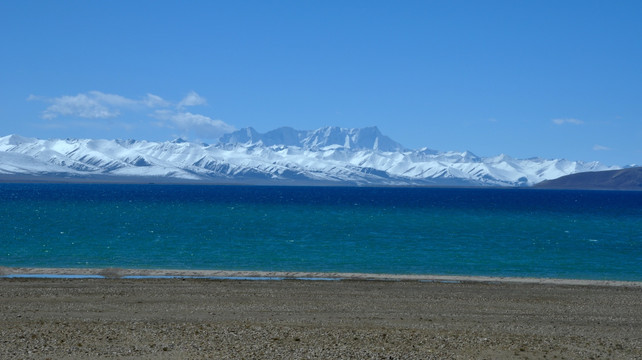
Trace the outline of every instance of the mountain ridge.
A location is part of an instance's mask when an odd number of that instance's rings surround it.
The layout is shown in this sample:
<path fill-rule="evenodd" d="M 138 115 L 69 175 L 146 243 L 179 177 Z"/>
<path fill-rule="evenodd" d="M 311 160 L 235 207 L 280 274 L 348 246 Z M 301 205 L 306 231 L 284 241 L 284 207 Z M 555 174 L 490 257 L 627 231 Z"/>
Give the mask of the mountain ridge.
<path fill-rule="evenodd" d="M 50 177 L 76 179 L 88 178 L 115 179 L 120 178 L 157 179 L 162 181 L 255 184 L 289 184 L 384 185 L 484 186 L 528 186 L 565 175 L 581 172 L 615 169 L 596 162 L 587 163 L 560 159 L 516 159 L 504 154 L 493 157 L 480 157 L 470 152 L 441 152 L 426 148 L 410 150 L 384 135 L 375 127 L 356 129 L 327 127 L 309 131 L 284 127 L 262 134 L 249 127 L 223 136 L 218 144 L 202 144 L 181 140 L 158 142 L 142 140 L 66 139 L 44 140 L 13 135 L 0 137 L 0 174 L 5 178 L 13 176 Z"/>
<path fill-rule="evenodd" d="M 227 144 L 235 144 L 239 143 L 252 144 L 258 144 L 259 142 L 266 146 L 273 146 L 277 145 L 288 146 L 296 146 L 308 149 L 318 149 L 330 145 L 340 145 L 347 148 L 358 149 L 368 149 L 386 151 L 400 151 L 406 149 L 402 145 L 382 134 L 376 126 L 361 128 L 342 128 L 333 126 L 331 127 L 325 127 L 314 130 L 299 130 L 289 127 L 281 127 L 262 134 L 251 127 L 244 128 L 228 134 L 223 135 L 219 140 L 220 143 Z"/>
<path fill-rule="evenodd" d="M 631 167 L 631 168 L 593 172 L 586 172 L 567 175 L 559 178 L 544 181 L 535 185 L 536 188 L 549 189 L 572 189 L 595 190 L 635 190 L 642 191 L 642 167 Z"/>

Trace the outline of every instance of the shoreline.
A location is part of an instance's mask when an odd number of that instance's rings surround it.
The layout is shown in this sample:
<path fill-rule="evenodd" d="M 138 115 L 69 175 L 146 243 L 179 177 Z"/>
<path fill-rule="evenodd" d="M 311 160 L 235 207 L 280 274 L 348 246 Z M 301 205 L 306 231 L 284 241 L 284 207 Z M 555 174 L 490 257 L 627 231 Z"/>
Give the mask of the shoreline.
<path fill-rule="evenodd" d="M 631 287 L 642 288 L 642 281 L 600 280 L 580 279 L 518 277 L 478 276 L 417 274 L 383 274 L 361 273 L 319 272 L 256 271 L 234 270 L 192 270 L 170 269 L 134 269 L 112 268 L 48 268 L 26 267 L 0 267 L 0 278 L 44 278 L 85 279 L 89 278 L 102 279 L 121 279 L 184 278 L 219 280 L 270 280 L 275 281 L 284 280 L 319 281 L 354 280 L 381 281 L 406 281 L 456 283 L 487 283 L 510 284 L 527 284 L 589 286 Z"/>
<path fill-rule="evenodd" d="M 566 186 L 555 187 L 551 186 L 539 186 L 542 182 L 526 186 L 492 185 L 484 185 L 464 184 L 460 185 L 432 184 L 374 184 L 338 183 L 320 180 L 302 181 L 234 181 L 218 179 L 192 179 L 134 176 L 114 176 L 66 177 L 0 174 L 0 184 L 59 184 L 82 185 L 161 185 L 226 186 L 288 187 L 337 187 L 342 188 L 346 187 L 363 188 L 422 188 L 445 189 L 509 189 L 548 191 L 603 191 L 626 192 L 638 192 L 642 190 L 639 186 L 634 187 Z"/>

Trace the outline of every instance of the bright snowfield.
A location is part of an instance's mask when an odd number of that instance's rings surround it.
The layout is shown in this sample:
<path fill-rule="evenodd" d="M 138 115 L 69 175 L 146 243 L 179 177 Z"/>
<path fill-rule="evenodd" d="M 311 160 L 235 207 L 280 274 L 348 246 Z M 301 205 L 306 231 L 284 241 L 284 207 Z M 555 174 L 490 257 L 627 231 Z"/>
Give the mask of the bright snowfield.
<path fill-rule="evenodd" d="M 375 127 L 356 129 L 328 127 L 310 131 L 302 131 L 284 127 L 262 134 L 249 127 L 223 136 L 217 144 L 210 145 L 179 140 L 168 142 L 156 142 L 129 140 L 60 139 L 44 140 L 11 135 L 0 138 L 0 174 L 73 178 L 88 178 L 103 179 L 129 177 L 161 178 L 167 181 L 193 180 L 211 183 L 334 184 L 362 185 L 527 186 L 549 179 L 580 172 L 619 169 L 596 162 L 583 162 L 560 159 L 549 160 L 540 158 L 514 159 L 506 155 L 483 158 L 468 152 L 440 152 L 428 149 L 410 150 L 384 135 Z"/>

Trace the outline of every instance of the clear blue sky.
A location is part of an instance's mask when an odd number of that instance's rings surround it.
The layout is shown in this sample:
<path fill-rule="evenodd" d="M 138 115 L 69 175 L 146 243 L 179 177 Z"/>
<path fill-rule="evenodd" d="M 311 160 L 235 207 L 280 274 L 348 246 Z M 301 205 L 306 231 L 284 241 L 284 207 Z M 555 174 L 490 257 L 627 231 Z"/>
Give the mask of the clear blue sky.
<path fill-rule="evenodd" d="M 7 0 L 0 2 L 0 135 L 13 134 L 43 138 L 87 137 L 168 140 L 178 136 L 210 142 L 223 132 L 250 126 L 264 132 L 284 125 L 308 130 L 330 125 L 345 127 L 378 126 L 383 133 L 411 148 L 427 147 L 439 150 L 469 150 L 483 157 L 503 153 L 520 158 L 535 156 L 589 161 L 598 160 L 610 165 L 642 164 L 642 1 L 372 1 L 141 1 L 27 1 Z"/>

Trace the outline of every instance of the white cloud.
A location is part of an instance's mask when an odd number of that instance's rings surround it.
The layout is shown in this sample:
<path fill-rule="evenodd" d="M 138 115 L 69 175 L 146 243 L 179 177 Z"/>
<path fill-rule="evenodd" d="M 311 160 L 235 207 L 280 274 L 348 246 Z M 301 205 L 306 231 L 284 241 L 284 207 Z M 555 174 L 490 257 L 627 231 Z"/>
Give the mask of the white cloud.
<path fill-rule="evenodd" d="M 170 103 L 166 101 L 159 96 L 152 94 L 148 93 L 144 99 L 143 97 L 142 103 L 146 106 L 151 108 L 162 107 L 166 107 L 170 105 Z"/>
<path fill-rule="evenodd" d="M 39 101 L 49 104 L 42 113 L 42 117 L 46 119 L 62 118 L 57 123 L 49 122 L 49 126 L 70 127 L 78 127 L 79 123 L 83 128 L 93 123 L 94 126 L 111 128 L 117 125 L 128 124 L 131 130 L 131 124 L 112 120 L 103 121 L 107 119 L 119 117 L 123 113 L 139 113 L 145 109 L 156 109 L 153 113 L 148 115 L 157 119 L 156 126 L 176 129 L 186 135 L 191 134 L 198 138 L 209 139 L 216 139 L 224 133 L 233 131 L 236 129 L 225 122 L 203 115 L 185 111 L 185 107 L 203 105 L 207 103 L 205 99 L 192 90 L 176 104 L 165 100 L 160 96 L 149 93 L 139 99 L 133 99 L 115 94 L 109 94 L 98 91 L 91 91 L 74 95 L 67 95 L 53 98 L 31 95 L 26 99 L 30 101 Z M 79 122 L 78 118 L 94 120 L 91 122 L 84 120 Z M 99 122 L 94 121 L 97 119 L 103 120 Z"/>
<path fill-rule="evenodd" d="M 593 146 L 593 150 L 598 151 L 605 151 L 612 150 L 608 147 L 597 144 Z"/>
<path fill-rule="evenodd" d="M 206 100 L 195 92 L 194 91 L 190 91 L 178 104 L 178 108 L 182 108 L 188 106 L 192 106 L 203 105 L 207 104 Z"/>
<path fill-rule="evenodd" d="M 53 103 L 42 112 L 42 117 L 46 119 L 52 119 L 61 115 L 64 116 L 75 116 L 83 118 L 92 118 L 96 119 L 101 118 L 109 118 L 118 116 L 121 113 L 116 109 L 111 109 L 94 96 L 86 94 L 79 94 L 75 96 L 64 96 L 52 99 L 47 102 Z"/>
<path fill-rule="evenodd" d="M 576 125 L 580 125 L 584 123 L 583 121 L 577 119 L 571 118 L 556 118 L 558 119 L 553 119 L 552 122 L 557 125 L 570 124 Z"/>
<path fill-rule="evenodd" d="M 139 106 L 152 107 L 150 108 L 167 106 L 170 104 L 157 95 L 148 94 L 141 100 L 130 99 L 116 94 L 108 94 L 98 91 L 90 91 L 86 93 L 81 93 L 73 96 L 67 95 L 54 98 L 49 98 L 31 95 L 26 99 L 29 101 L 43 101 L 51 104 L 42 112 L 42 117 L 46 119 L 51 119 L 61 116 L 69 116 L 92 119 L 100 119 L 111 118 L 119 116 L 123 108 L 133 108 Z"/>
<path fill-rule="evenodd" d="M 167 126 L 175 128 L 185 133 L 194 133 L 198 138 L 216 139 L 225 133 L 236 130 L 234 127 L 218 119 L 212 119 L 206 116 L 199 114 L 195 114 L 188 112 L 176 112 L 169 110 L 158 110 L 153 114 L 157 119 L 171 121 L 172 124 L 156 123 L 159 126 Z"/>
<path fill-rule="evenodd" d="M 90 91 L 88 94 L 99 103 L 112 106 L 119 107 L 133 106 L 137 104 L 138 101 L 126 98 L 122 96 L 114 94 L 106 94 L 99 91 Z"/>

